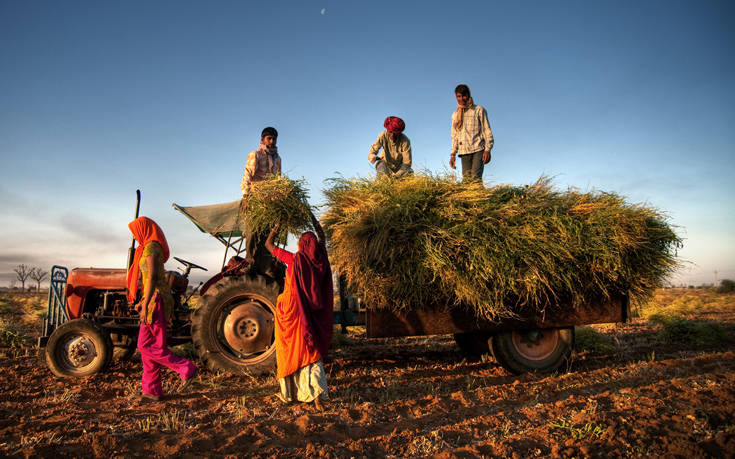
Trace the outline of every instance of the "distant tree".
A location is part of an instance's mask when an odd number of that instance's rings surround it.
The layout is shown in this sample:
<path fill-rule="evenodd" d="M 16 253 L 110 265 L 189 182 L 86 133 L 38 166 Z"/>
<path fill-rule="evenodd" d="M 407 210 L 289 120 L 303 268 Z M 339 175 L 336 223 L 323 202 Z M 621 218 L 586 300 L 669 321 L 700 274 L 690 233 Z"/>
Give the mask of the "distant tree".
<path fill-rule="evenodd" d="M 720 283 L 719 287 L 717 288 L 717 292 L 720 293 L 730 293 L 735 292 L 735 281 L 734 281 L 730 279 L 723 279 Z"/>
<path fill-rule="evenodd" d="M 17 285 L 17 281 L 16 279 L 12 279 L 10 282 L 10 289 L 12 290 L 16 289 Z"/>
<path fill-rule="evenodd" d="M 16 274 L 17 279 L 21 282 L 21 290 L 25 292 L 25 281 L 30 277 L 32 272 L 34 268 L 32 268 L 24 264 L 20 264 L 13 270 Z"/>
<path fill-rule="evenodd" d="M 40 291 L 40 283 L 48 276 L 48 272 L 38 267 L 36 267 L 31 269 L 31 272 L 30 277 L 35 280 L 37 281 L 37 291 Z"/>

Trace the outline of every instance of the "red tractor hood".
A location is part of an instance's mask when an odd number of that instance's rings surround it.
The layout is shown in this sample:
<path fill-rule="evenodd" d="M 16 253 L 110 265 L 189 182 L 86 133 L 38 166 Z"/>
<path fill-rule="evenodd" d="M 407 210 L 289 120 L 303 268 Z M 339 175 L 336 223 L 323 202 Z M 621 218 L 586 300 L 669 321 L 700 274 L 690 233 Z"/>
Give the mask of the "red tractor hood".
<path fill-rule="evenodd" d="M 67 283 L 71 284 L 75 287 L 91 287 L 97 289 L 122 289 L 126 288 L 126 281 L 127 271 L 123 269 L 95 268 L 74 268 L 70 274 Z"/>
<path fill-rule="evenodd" d="M 88 292 L 92 290 L 111 290 L 126 289 L 126 283 L 127 271 L 123 269 L 93 268 L 74 268 L 68 276 L 66 292 L 66 311 L 69 319 L 79 318 L 83 311 L 84 305 L 84 301 Z"/>

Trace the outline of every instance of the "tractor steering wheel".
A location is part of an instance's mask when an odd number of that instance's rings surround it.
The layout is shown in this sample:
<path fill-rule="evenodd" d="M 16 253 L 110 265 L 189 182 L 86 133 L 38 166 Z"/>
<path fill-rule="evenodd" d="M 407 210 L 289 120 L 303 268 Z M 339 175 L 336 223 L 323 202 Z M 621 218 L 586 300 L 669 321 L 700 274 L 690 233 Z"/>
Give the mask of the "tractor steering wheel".
<path fill-rule="evenodd" d="M 173 257 L 175 260 L 179 262 L 185 266 L 184 276 L 188 276 L 189 272 L 190 274 L 191 269 L 200 269 L 204 271 L 207 271 L 207 269 L 203 267 L 182 259 L 177 257 Z"/>

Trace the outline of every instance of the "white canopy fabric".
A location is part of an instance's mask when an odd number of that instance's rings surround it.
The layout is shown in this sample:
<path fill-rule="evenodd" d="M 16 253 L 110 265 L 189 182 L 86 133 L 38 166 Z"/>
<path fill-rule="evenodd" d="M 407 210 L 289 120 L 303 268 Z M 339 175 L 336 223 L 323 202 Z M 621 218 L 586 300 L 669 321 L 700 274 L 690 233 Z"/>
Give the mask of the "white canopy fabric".
<path fill-rule="evenodd" d="M 219 238 L 240 237 L 244 234 L 245 227 L 240 218 L 240 212 L 241 200 L 232 202 L 202 206 L 180 206 L 174 203 L 173 207 L 188 218 L 203 232 L 207 233 Z"/>

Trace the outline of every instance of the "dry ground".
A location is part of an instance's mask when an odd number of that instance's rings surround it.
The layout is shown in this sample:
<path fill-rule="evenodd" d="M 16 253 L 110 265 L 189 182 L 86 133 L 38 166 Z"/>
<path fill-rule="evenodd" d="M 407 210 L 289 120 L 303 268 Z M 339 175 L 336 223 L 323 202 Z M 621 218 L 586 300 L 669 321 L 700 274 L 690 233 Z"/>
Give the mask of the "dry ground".
<path fill-rule="evenodd" d="M 0 349 L 0 456 L 185 456 L 189 457 L 300 456 L 349 457 L 422 456 L 459 457 L 735 457 L 735 297 L 702 290 L 668 290 L 659 292 L 654 302 L 629 324 L 577 329 L 578 349 L 566 373 L 513 376 L 488 358 L 467 362 L 449 336 L 370 340 L 357 328 L 336 346 L 326 367 L 331 397 L 323 413 L 303 405 L 283 405 L 271 395 L 277 390 L 273 377 L 233 376 L 202 371 L 188 391 L 160 403 L 139 400 L 141 361 L 115 362 L 106 373 L 68 382 L 54 378 L 34 349 L 22 337 L 34 332 L 41 301 L 0 295 L 0 324 L 5 346 Z M 176 379 L 167 371 L 164 385 L 171 387 Z"/>

